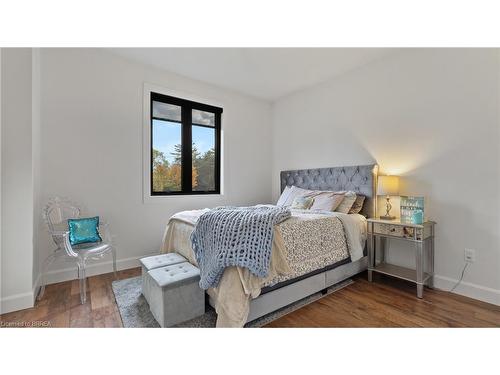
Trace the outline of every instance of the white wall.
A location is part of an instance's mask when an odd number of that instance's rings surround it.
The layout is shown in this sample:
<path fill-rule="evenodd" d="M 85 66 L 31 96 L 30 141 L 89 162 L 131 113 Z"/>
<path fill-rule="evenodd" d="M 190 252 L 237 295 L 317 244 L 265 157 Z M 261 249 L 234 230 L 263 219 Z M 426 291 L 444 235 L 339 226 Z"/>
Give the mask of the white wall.
<path fill-rule="evenodd" d="M 426 196 L 427 215 L 437 222 L 436 255 L 437 286 L 448 290 L 459 276 L 464 265 L 464 248 L 476 248 L 477 260 L 466 271 L 464 282 L 456 292 L 500 304 L 500 226 L 498 210 L 500 199 L 499 118 L 499 55 L 497 50 L 420 49 L 404 51 L 365 66 L 326 83 L 279 100 L 273 106 L 273 199 L 279 196 L 279 170 L 361 164 L 377 161 L 384 172 L 403 175 L 402 193 Z M 402 265 L 411 263 L 410 250 L 403 252 L 391 252 L 391 260 Z"/>
<path fill-rule="evenodd" d="M 39 286 L 40 276 L 40 242 L 39 238 L 40 228 L 42 224 L 40 195 L 41 189 L 41 180 L 40 169 L 41 171 L 40 154 L 41 126 L 40 119 L 40 49 L 36 48 L 32 50 L 32 106 L 31 110 L 32 114 L 32 165 L 33 187 L 33 265 L 32 284 L 35 295 Z"/>
<path fill-rule="evenodd" d="M 1 57 L 2 86 L 1 189 L 2 233 L 1 300 L 4 313 L 14 306 L 28 307 L 37 285 L 38 266 L 52 247 L 40 218 L 40 207 L 51 195 L 67 196 L 83 204 L 88 214 L 98 214 L 111 222 L 118 249 L 119 268 L 135 266 L 138 257 L 158 250 L 167 218 L 179 210 L 230 204 L 244 205 L 272 201 L 279 195 L 279 170 L 379 162 L 383 171 L 404 175 L 403 193 L 427 196 L 428 216 L 437 221 L 436 258 L 437 285 L 449 289 L 463 267 L 463 248 L 476 248 L 478 260 L 467 269 L 464 282 L 457 292 L 497 303 L 500 289 L 499 188 L 500 168 L 498 112 L 500 108 L 500 52 L 492 50 L 408 50 L 370 64 L 323 84 L 281 99 L 272 106 L 265 102 L 129 61 L 97 49 L 69 49 L 15 50 L 3 49 Z M 223 104 L 224 160 L 224 196 L 170 197 L 158 202 L 144 204 L 142 198 L 142 106 L 144 81 Z M 67 265 L 57 263 L 48 278 L 52 282 L 76 277 L 75 270 L 65 271 Z M 390 259 L 403 265 L 410 262 L 409 251 L 400 256 L 392 250 Z M 92 269 L 90 274 L 110 271 L 110 264 Z"/>
<path fill-rule="evenodd" d="M 92 49 L 41 49 L 41 174 L 42 178 L 41 195 L 42 203 L 54 195 L 67 196 L 84 205 L 88 214 L 100 215 L 110 222 L 112 231 L 116 238 L 119 267 L 128 268 L 137 264 L 136 258 L 158 251 L 167 219 L 176 211 L 229 204 L 245 205 L 270 201 L 271 146 L 270 105 L 265 102 L 126 60 L 102 50 Z M 142 186 L 142 155 L 143 87 L 144 82 L 187 93 L 223 104 L 224 196 L 199 196 L 169 197 L 154 203 L 143 203 Z M 76 277 L 76 271 L 61 272 L 67 265 L 56 265 L 48 280 L 55 281 Z M 43 227 L 39 235 L 44 259 L 52 245 Z M 94 268 L 93 272 L 110 271 L 109 263 L 105 268 Z"/>
<path fill-rule="evenodd" d="M 2 118 L 3 120 L 2 113 L 2 54 L 2 48 L 0 48 L 0 312 L 2 311 L 2 307 L 3 285 L 2 259 L 3 255 L 2 254 L 2 246 L 3 240 L 2 231 L 3 233 L 2 224 L 2 176 L 3 172 L 2 163 Z"/>
<path fill-rule="evenodd" d="M 2 203 L 1 212 L 1 238 L 2 244 L 0 312 L 4 313 L 32 306 L 34 297 L 33 288 L 33 224 L 34 218 L 33 197 L 34 185 L 32 155 L 32 53 L 31 49 L 3 49 L 1 57 L 2 80 L 1 85 L 2 114 L 1 163 L 1 199 Z"/>

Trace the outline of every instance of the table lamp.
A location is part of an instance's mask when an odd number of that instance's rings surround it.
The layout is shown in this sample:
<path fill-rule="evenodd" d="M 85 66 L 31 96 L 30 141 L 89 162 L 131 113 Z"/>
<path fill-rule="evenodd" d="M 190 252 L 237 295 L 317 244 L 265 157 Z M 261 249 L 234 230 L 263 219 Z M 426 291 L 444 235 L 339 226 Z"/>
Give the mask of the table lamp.
<path fill-rule="evenodd" d="M 390 213 L 392 206 L 390 202 L 390 196 L 395 196 L 399 195 L 399 176 L 379 176 L 377 186 L 377 195 L 382 196 L 386 196 L 386 214 L 379 219 L 388 220 L 394 220 L 396 216 L 391 216 Z"/>

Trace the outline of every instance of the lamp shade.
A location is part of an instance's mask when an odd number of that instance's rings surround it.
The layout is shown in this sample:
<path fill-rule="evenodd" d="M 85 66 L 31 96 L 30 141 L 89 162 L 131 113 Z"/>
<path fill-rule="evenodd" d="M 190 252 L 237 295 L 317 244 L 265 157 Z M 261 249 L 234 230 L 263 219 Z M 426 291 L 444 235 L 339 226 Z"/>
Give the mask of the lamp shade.
<path fill-rule="evenodd" d="M 379 176 L 378 178 L 377 189 L 377 195 L 390 196 L 398 195 L 399 193 L 399 177 L 397 176 Z"/>

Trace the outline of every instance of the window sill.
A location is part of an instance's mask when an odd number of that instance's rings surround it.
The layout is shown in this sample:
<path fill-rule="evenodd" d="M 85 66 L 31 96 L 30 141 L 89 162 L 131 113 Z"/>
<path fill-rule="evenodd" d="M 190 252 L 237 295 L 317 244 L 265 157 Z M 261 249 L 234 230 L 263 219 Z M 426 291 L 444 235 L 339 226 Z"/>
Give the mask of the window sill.
<path fill-rule="evenodd" d="M 143 197 L 143 203 L 147 204 L 148 203 L 160 203 L 163 201 L 169 201 L 173 199 L 183 200 L 192 198 L 197 199 L 206 198 L 204 199 L 219 198 L 225 195 L 222 193 L 215 193 L 213 194 L 188 194 L 166 195 L 147 195 Z"/>

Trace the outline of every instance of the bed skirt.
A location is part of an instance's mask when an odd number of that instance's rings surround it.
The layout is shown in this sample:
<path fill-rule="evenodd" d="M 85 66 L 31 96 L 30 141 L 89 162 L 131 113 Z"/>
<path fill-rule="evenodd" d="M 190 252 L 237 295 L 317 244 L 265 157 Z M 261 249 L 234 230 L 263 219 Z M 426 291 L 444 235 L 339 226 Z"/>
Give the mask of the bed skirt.
<path fill-rule="evenodd" d="M 299 278 L 278 284 L 256 298 L 250 301 L 250 309 L 247 320 L 249 322 L 304 298 L 345 280 L 367 269 L 367 256 L 365 256 L 354 262 L 339 262 L 335 268 L 329 267 L 324 269 Z M 215 303 L 210 296 L 209 302 L 214 307 Z"/>

